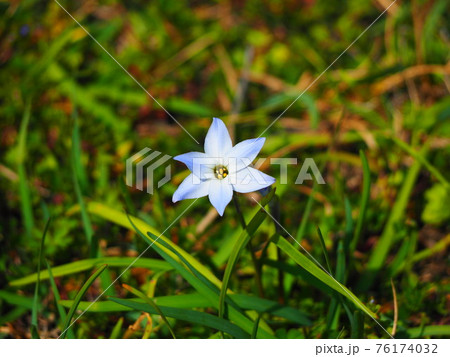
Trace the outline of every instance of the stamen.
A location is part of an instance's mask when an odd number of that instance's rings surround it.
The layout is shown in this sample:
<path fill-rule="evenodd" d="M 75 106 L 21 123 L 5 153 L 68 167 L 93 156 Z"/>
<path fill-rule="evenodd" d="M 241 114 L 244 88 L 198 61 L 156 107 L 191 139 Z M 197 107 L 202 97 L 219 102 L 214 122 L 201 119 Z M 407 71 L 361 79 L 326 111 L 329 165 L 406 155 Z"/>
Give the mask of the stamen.
<path fill-rule="evenodd" d="M 217 179 L 221 180 L 228 176 L 228 170 L 225 166 L 219 165 L 214 168 L 214 174 Z"/>

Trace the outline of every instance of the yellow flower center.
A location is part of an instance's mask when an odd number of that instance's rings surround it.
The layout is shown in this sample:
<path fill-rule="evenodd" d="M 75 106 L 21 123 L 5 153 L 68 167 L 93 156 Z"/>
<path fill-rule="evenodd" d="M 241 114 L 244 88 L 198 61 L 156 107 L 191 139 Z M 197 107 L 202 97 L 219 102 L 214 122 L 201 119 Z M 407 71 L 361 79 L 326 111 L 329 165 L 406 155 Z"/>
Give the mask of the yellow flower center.
<path fill-rule="evenodd" d="M 219 165 L 214 168 L 214 174 L 217 179 L 221 180 L 228 176 L 228 170 L 225 166 Z"/>

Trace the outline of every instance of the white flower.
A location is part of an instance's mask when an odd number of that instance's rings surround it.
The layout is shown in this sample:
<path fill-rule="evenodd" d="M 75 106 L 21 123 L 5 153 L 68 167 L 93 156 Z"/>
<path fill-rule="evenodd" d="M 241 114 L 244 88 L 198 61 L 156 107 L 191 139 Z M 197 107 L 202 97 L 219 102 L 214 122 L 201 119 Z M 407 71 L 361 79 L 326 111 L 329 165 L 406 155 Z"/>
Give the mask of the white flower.
<path fill-rule="evenodd" d="M 204 149 L 205 153 L 197 152 L 192 152 L 176 156 L 174 159 L 183 163 L 188 167 L 191 173 L 180 185 L 173 195 L 173 202 L 202 197 L 208 195 L 211 203 L 216 209 L 220 215 L 223 215 L 225 208 L 232 199 L 233 190 L 240 193 L 246 193 L 256 191 L 269 186 L 274 183 L 275 179 L 249 166 L 256 157 L 264 144 L 266 138 L 249 139 L 232 146 L 231 139 L 223 121 L 217 118 L 213 118 L 213 122 L 205 138 Z"/>

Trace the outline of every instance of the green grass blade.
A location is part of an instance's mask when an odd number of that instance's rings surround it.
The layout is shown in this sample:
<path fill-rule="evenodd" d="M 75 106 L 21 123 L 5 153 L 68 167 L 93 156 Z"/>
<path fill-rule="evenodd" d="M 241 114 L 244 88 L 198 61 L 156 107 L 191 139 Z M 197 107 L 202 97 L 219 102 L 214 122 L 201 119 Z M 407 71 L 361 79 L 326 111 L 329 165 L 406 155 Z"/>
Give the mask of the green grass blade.
<path fill-rule="evenodd" d="M 175 247 L 178 247 L 168 240 L 161 240 L 162 236 L 158 239 L 156 235 L 151 232 L 147 232 L 148 236 L 145 236 L 134 223 L 138 219 L 129 217 L 130 224 L 139 235 L 150 244 L 153 249 L 175 268 L 179 274 L 201 294 L 205 296 L 210 301 L 214 308 L 218 308 L 218 290 L 214 283 L 209 279 L 192 263 L 196 262 L 188 253 L 186 257 L 180 252 L 185 252 Z M 234 307 L 231 305 L 229 309 L 230 319 L 234 321 L 244 330 L 250 334 L 253 327 L 252 321 L 250 320 Z M 269 332 L 264 329 L 259 329 L 259 337 L 264 338 L 269 338 L 273 337 Z M 208 272 L 201 264 L 197 262 L 197 264 L 203 271 Z M 189 256 L 192 260 L 187 260 Z M 188 263 L 188 268 L 185 267 Z"/>
<path fill-rule="evenodd" d="M 254 310 L 259 313 L 268 313 L 280 317 L 284 318 L 289 321 L 294 322 L 303 326 L 307 326 L 311 325 L 311 321 L 308 316 L 308 315 L 294 308 L 288 306 L 282 305 L 274 301 L 258 297 L 239 294 L 230 294 L 229 297 L 239 307 L 244 310 Z"/>
<path fill-rule="evenodd" d="M 19 318 L 27 312 L 28 312 L 28 309 L 20 306 L 18 306 L 6 313 L 1 316 L 0 317 L 0 325 L 4 325 L 9 322 L 14 321 Z"/>
<path fill-rule="evenodd" d="M 127 212 L 131 212 L 132 216 L 137 216 L 137 212 L 136 209 L 133 204 L 128 187 L 125 182 L 125 178 L 121 177 L 118 181 L 119 181 L 119 187 L 124 205 L 125 205 Z"/>
<path fill-rule="evenodd" d="M 40 278 L 40 274 L 42 257 L 45 241 L 46 236 L 50 222 L 51 222 L 51 218 L 49 218 L 46 223 L 43 233 L 39 250 L 38 258 L 37 277 L 34 294 L 32 313 L 31 328 L 31 333 L 33 338 L 40 338 L 38 332 L 38 319 L 37 321 L 39 303 L 38 302 L 39 296 Z"/>
<path fill-rule="evenodd" d="M 25 309 L 31 310 L 33 307 L 33 299 L 25 296 L 13 293 L 9 291 L 4 290 L 0 290 L 0 300 L 12 305 L 27 308 Z"/>
<path fill-rule="evenodd" d="M 303 238 L 305 233 L 308 221 L 309 216 L 311 212 L 312 206 L 314 200 L 313 198 L 315 194 L 317 188 L 317 184 L 314 180 L 314 183 L 310 194 L 309 194 L 305 209 L 303 213 L 302 217 L 296 236 L 296 240 L 300 242 Z"/>
<path fill-rule="evenodd" d="M 381 236 L 371 254 L 365 274 L 363 274 L 358 284 L 358 288 L 363 291 L 368 290 L 372 285 L 378 272 L 385 264 L 386 258 L 393 243 L 395 242 L 396 235 L 395 225 L 403 219 L 408 202 L 421 168 L 421 163 L 417 160 L 409 169 L 403 184 L 398 195 Z"/>
<path fill-rule="evenodd" d="M 171 326 L 163 312 L 161 310 L 155 302 L 149 297 L 144 294 L 138 290 L 126 284 L 122 284 L 124 288 L 143 300 L 148 304 L 154 308 L 161 317 L 168 327 L 169 330 L 173 338 L 176 339 L 175 333 L 174 332 Z"/>
<path fill-rule="evenodd" d="M 450 336 L 450 325 L 431 325 L 429 326 L 417 327 L 408 329 L 407 332 L 410 338 L 422 338 L 425 336 Z"/>
<path fill-rule="evenodd" d="M 446 179 L 443 174 L 426 159 L 425 154 L 427 151 L 427 146 L 419 152 L 403 141 L 399 139 L 392 135 L 391 139 L 393 142 L 419 162 L 438 180 L 448 189 L 450 186 L 449 182 Z"/>
<path fill-rule="evenodd" d="M 359 310 L 355 310 L 353 318 L 354 323 L 352 327 L 351 336 L 352 339 L 363 339 L 364 337 L 364 315 Z"/>
<path fill-rule="evenodd" d="M 162 296 L 153 298 L 153 301 L 160 306 L 173 307 L 184 309 L 210 308 L 212 305 L 208 299 L 199 293 L 192 293 L 190 294 Z M 89 301 L 81 301 L 79 304 L 79 308 L 83 310 L 92 304 L 92 305 L 87 312 L 92 313 L 99 313 L 114 312 L 129 311 L 130 309 L 124 306 L 118 305 L 110 301 L 98 301 L 93 304 Z M 63 307 L 70 307 L 74 300 L 61 300 L 60 302 Z M 130 300 L 138 302 L 144 302 L 142 299 L 136 298 L 129 299 Z"/>
<path fill-rule="evenodd" d="M 360 157 L 362 162 L 363 172 L 363 186 L 361 198 L 360 203 L 360 208 L 353 237 L 350 245 L 350 249 L 351 255 L 354 251 L 359 241 L 366 213 L 370 195 L 370 185 L 371 187 L 370 170 L 369 165 L 366 157 L 363 151 L 360 149 Z"/>
<path fill-rule="evenodd" d="M 290 257 L 299 265 L 313 275 L 322 282 L 337 292 L 341 294 L 347 298 L 353 303 L 360 309 L 368 315 L 374 318 L 377 316 L 370 310 L 348 289 L 344 286 L 338 282 L 325 272 L 309 259 L 301 253 L 285 239 L 279 236 L 274 239 L 274 243 Z"/>
<path fill-rule="evenodd" d="M 72 143 L 72 149 L 71 151 L 73 167 L 82 193 L 86 193 L 88 188 L 88 181 L 87 177 L 86 172 L 83 165 L 81 156 L 82 156 L 81 142 L 78 115 L 76 107 L 74 107 L 72 116 L 73 118 Z"/>
<path fill-rule="evenodd" d="M 328 311 L 326 318 L 326 324 L 325 329 L 323 334 L 325 338 L 329 336 L 329 331 L 332 330 L 336 330 L 338 322 L 338 318 L 340 311 L 340 307 L 338 303 L 338 297 L 336 296 L 332 298 L 332 299 L 329 306 Z"/>
<path fill-rule="evenodd" d="M 168 307 L 159 306 L 160 309 L 166 316 L 200 325 L 206 326 L 226 333 L 236 338 L 249 338 L 250 335 L 238 326 L 228 321 L 206 313 L 197 311 Z M 134 310 L 147 312 L 151 314 L 158 314 L 157 310 L 149 304 L 136 302 L 128 299 L 128 300 L 112 297 L 108 299 L 114 302 L 131 308 Z"/>
<path fill-rule="evenodd" d="M 119 336 L 120 335 L 123 324 L 124 318 L 122 317 L 120 317 L 114 327 L 109 338 L 110 339 L 117 339 Z"/>
<path fill-rule="evenodd" d="M 34 221 L 32 209 L 30 190 L 28 184 L 25 166 L 27 133 L 31 114 L 31 99 L 28 99 L 26 103 L 25 108 L 20 126 L 19 135 L 17 161 L 18 165 L 19 187 L 20 199 L 22 215 L 26 232 L 28 238 L 32 238 L 32 232 L 34 225 Z"/>
<path fill-rule="evenodd" d="M 107 265 L 102 265 L 98 270 L 94 272 L 84 284 L 78 292 L 70 309 L 67 315 L 66 321 L 64 325 L 63 331 L 60 337 L 65 338 L 67 331 L 70 327 L 71 325 L 70 324 L 73 316 L 77 308 L 79 303 L 84 295 L 88 289 L 96 279 L 107 267 Z"/>
<path fill-rule="evenodd" d="M 87 259 L 74 262 L 51 268 L 52 274 L 55 277 L 61 277 L 85 271 L 93 268 L 99 265 L 106 264 L 110 267 L 128 267 L 135 259 L 135 257 L 101 257 L 99 258 Z M 173 269 L 170 264 L 160 259 L 146 258 L 141 258 L 133 264 L 134 267 L 145 268 L 157 271 L 169 271 Z M 37 278 L 37 273 L 34 273 L 25 277 L 9 282 L 9 286 L 20 286 L 30 284 L 36 282 Z M 40 277 L 41 281 L 44 280 L 49 279 L 50 275 L 48 270 L 41 270 Z"/>
<path fill-rule="evenodd" d="M 97 255 L 97 251 L 98 249 L 96 240 L 93 238 L 94 234 L 90 220 L 89 215 L 86 208 L 78 178 L 74 158 L 75 155 L 73 153 L 75 149 L 76 143 L 72 142 L 72 177 L 76 195 L 80 207 L 83 226 L 87 242 L 89 246 L 90 257 L 95 258 Z"/>
<path fill-rule="evenodd" d="M 134 223 L 134 219 L 129 216 L 127 216 L 132 227 L 164 260 L 171 264 L 173 268 L 195 288 L 199 292 L 210 299 L 215 299 L 216 295 L 212 289 L 200 279 L 196 276 L 185 266 L 183 261 L 180 261 L 180 257 L 179 253 L 167 247 L 170 245 L 160 239 L 162 238 L 157 236 L 148 231 L 148 236 L 145 236 Z"/>
<path fill-rule="evenodd" d="M 142 232 L 150 232 L 157 237 L 159 237 L 157 244 L 161 241 L 166 243 L 179 254 L 185 258 L 191 265 L 216 286 L 220 287 L 221 283 L 214 274 L 190 254 L 175 244 L 169 239 L 163 235 L 157 230 L 142 220 L 135 217 L 130 216 L 137 229 Z M 110 206 L 95 202 L 89 202 L 87 206 L 88 212 L 92 214 L 131 230 L 136 231 L 128 219 L 126 214 L 111 208 Z M 179 260 L 177 256 L 171 252 L 167 253 L 176 260 Z M 143 239 L 148 239 L 144 234 Z"/>
<path fill-rule="evenodd" d="M 417 245 L 418 236 L 417 232 L 412 232 L 405 237 L 400 247 L 397 251 L 395 257 L 390 264 L 389 271 L 389 276 L 395 276 L 399 271 L 401 267 L 411 265 L 412 263 L 411 259 Z"/>
<path fill-rule="evenodd" d="M 348 252 L 348 248 L 349 244 L 351 241 L 353 233 L 354 224 L 352 216 L 352 208 L 349 200 L 347 196 L 345 196 L 344 199 L 345 219 L 345 227 L 346 247 L 346 252 Z"/>
<path fill-rule="evenodd" d="M 90 94 L 87 90 L 85 86 L 81 86 L 73 77 L 71 73 L 67 73 L 64 67 L 55 62 L 51 63 L 47 72 L 48 79 L 55 83 L 59 83 L 56 88 L 61 94 L 71 98 L 73 102 L 87 113 L 89 113 L 90 117 L 96 119 L 112 130 L 119 132 L 126 132 L 129 128 L 129 123 L 119 118 L 116 112 L 100 98 L 98 99 Z M 76 96 L 72 95 L 76 92 Z M 114 88 L 111 86 L 110 90 Z"/>
<path fill-rule="evenodd" d="M 253 330 L 251 335 L 251 339 L 256 339 L 257 334 L 260 320 L 261 318 L 261 314 L 258 314 L 258 315 L 255 321 L 254 320 L 254 325 Z"/>
<path fill-rule="evenodd" d="M 345 253 L 345 247 L 344 249 L 345 244 L 343 240 L 341 238 L 338 242 L 337 250 L 336 269 L 335 277 L 337 281 L 341 283 L 345 283 L 346 258 Z"/>
<path fill-rule="evenodd" d="M 346 217 L 346 232 L 345 241 L 339 238 L 337 249 L 336 270 L 334 274 L 335 279 L 339 282 L 343 284 L 345 283 L 345 260 L 345 247 L 349 237 L 349 232 L 351 232 L 352 221 L 350 212 L 351 210 L 347 199 L 345 199 Z M 338 296 L 333 296 L 330 305 L 327 316 L 327 322 L 325 332 L 326 335 L 330 329 L 336 329 L 339 320 L 340 310 L 338 303 L 340 303 L 346 312 L 348 316 L 350 323 L 353 324 L 353 315 L 346 303 L 341 295 L 336 295 Z M 330 275 L 333 270 L 329 266 Z"/>
<path fill-rule="evenodd" d="M 266 217 L 266 213 L 263 209 L 259 209 L 250 222 L 242 232 L 233 249 L 228 260 L 224 275 L 222 282 L 222 286 L 220 291 L 219 302 L 219 317 L 223 318 L 225 307 L 225 299 L 229 283 L 233 269 L 242 252 Z M 269 194 L 264 198 L 261 204 L 263 207 L 268 204 L 274 195 L 275 190 L 271 190 Z"/>
<path fill-rule="evenodd" d="M 331 288 L 306 270 L 302 269 L 298 269 L 298 265 L 289 264 L 284 262 L 267 259 L 263 259 L 263 263 L 271 267 L 273 267 L 293 276 L 302 278 L 306 282 L 327 294 L 335 294 L 337 295 L 336 291 Z"/>
<path fill-rule="evenodd" d="M 323 252 L 327 267 L 329 272 L 331 273 L 332 271 L 330 263 L 330 261 L 327 249 L 326 248 L 325 241 L 324 241 L 322 233 L 319 227 L 317 227 L 317 231 L 319 238 L 319 239 Z"/>
<path fill-rule="evenodd" d="M 267 313 L 275 316 L 280 317 L 303 326 L 311 326 L 311 320 L 307 314 L 295 308 L 279 304 L 274 301 L 257 297 L 239 294 L 230 294 L 229 297 L 241 310 L 253 310 L 259 313 Z M 186 309 L 212 308 L 216 306 L 206 297 L 199 293 L 190 293 L 192 294 L 174 295 L 156 297 L 152 299 L 158 306 L 173 307 Z M 93 313 L 119 312 L 124 311 L 129 311 L 130 309 L 126 307 L 118 305 L 110 301 L 98 301 L 93 304 L 88 301 L 80 301 L 79 308 L 84 310 L 90 305 L 88 312 Z M 73 304 L 73 300 L 60 300 L 60 306 L 69 307 Z M 128 300 L 139 302 L 145 302 L 141 299 L 133 298 Z"/>
<path fill-rule="evenodd" d="M 162 245 L 168 250 L 173 252 L 190 271 L 196 278 L 202 282 L 204 286 L 208 288 L 213 292 L 218 295 L 220 294 L 220 289 L 213 284 L 208 280 L 183 257 L 178 253 L 171 248 L 167 243 L 161 242 Z M 241 309 L 236 305 L 232 299 L 226 297 L 225 300 L 232 310 L 232 312 L 244 325 L 248 325 L 248 321 L 244 316 L 243 312 L 239 310 Z M 271 333 L 270 328 L 263 319 L 261 322 L 261 330 L 266 330 Z M 251 311 L 247 313 L 252 319 L 256 319 L 257 315 Z M 156 239 L 151 233 L 148 233 L 151 238 Z M 216 300 L 216 296 L 214 296 L 214 303 Z"/>
<path fill-rule="evenodd" d="M 63 306 L 60 303 L 61 300 L 60 295 L 53 276 L 51 270 L 50 266 L 47 260 L 45 260 L 47 266 L 47 270 L 49 275 L 49 278 L 54 297 L 56 308 L 57 306 L 58 313 L 60 317 L 61 325 L 62 328 L 64 322 L 65 321 L 67 316 Z M 72 339 L 75 338 L 73 331 L 69 329 L 67 332 L 68 336 L 68 338 Z"/>
<path fill-rule="evenodd" d="M 61 33 L 57 38 L 53 40 L 48 48 L 40 58 L 33 65 L 27 72 L 24 81 L 27 85 L 34 87 L 36 83 L 32 83 L 35 81 L 42 75 L 46 72 L 47 68 L 53 63 L 55 62 L 55 58 L 61 51 L 68 42 L 73 38 L 73 33 L 75 29 L 71 28 Z"/>
<path fill-rule="evenodd" d="M 83 226 L 87 242 L 90 248 L 90 257 L 96 257 L 96 253 L 97 249 L 96 244 L 94 247 L 94 241 L 93 237 L 94 233 L 92 227 L 86 208 L 79 184 L 76 175 L 75 170 L 73 170 L 73 180 L 76 194 L 79 205 L 81 209 L 81 214 Z"/>
<path fill-rule="evenodd" d="M 154 244 L 153 248 L 162 251 L 163 246 L 159 243 L 163 242 L 168 245 L 188 262 L 203 276 L 211 283 L 219 288 L 221 287 L 221 281 L 208 269 L 192 256 L 178 246 L 147 223 L 137 218 L 130 216 L 136 228 L 129 221 L 126 214 L 113 209 L 109 206 L 96 202 L 89 202 L 87 206 L 88 212 L 101 218 L 137 232 L 136 230 L 148 232 L 155 236 L 159 237 L 158 241 Z M 211 295 L 212 291 L 203 284 L 199 284 L 197 279 L 192 274 L 181 266 L 181 271 L 184 271 L 185 279 L 191 279 L 190 284 L 197 284 L 196 286 L 192 285 L 196 290 L 201 289 L 203 293 L 209 295 L 209 299 L 213 299 L 212 304 L 216 309 L 218 301 L 217 295 Z M 231 318 L 250 334 L 254 323 L 233 307 L 229 312 Z M 176 254 L 166 249 L 164 259 L 171 264 L 180 265 L 180 260 Z M 273 334 L 268 330 L 261 328 L 258 331 L 258 338 L 273 338 Z M 140 235 L 151 244 L 153 241 L 148 236 Z M 139 264 L 139 259 L 135 264 Z"/>
<path fill-rule="evenodd" d="M 346 241 L 340 239 L 338 243 L 337 249 L 336 272 L 335 277 L 338 282 L 345 284 L 346 282 L 346 255 L 345 251 Z M 344 309 L 352 326 L 354 325 L 353 317 L 353 313 L 348 306 L 348 305 L 341 295 L 339 294 L 338 299 L 340 303 Z M 346 238 L 348 237 L 344 237 L 344 239 Z"/>

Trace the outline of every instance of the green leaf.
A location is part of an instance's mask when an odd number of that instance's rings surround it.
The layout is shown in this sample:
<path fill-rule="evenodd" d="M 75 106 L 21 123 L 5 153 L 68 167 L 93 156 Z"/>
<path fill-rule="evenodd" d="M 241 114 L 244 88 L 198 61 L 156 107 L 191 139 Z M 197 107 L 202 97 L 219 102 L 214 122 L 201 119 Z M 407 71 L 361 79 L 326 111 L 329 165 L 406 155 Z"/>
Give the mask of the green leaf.
<path fill-rule="evenodd" d="M 160 309 L 164 315 L 177 319 L 209 327 L 227 333 L 236 338 L 249 338 L 250 335 L 238 326 L 228 321 L 206 313 L 197 311 L 169 307 L 159 306 Z M 147 304 L 129 300 L 112 297 L 108 299 L 114 302 L 131 308 L 134 310 L 147 312 L 151 314 L 158 314 L 157 310 L 153 307 Z"/>
<path fill-rule="evenodd" d="M 0 300 L 2 300 L 9 304 L 16 306 L 23 307 L 29 310 L 33 309 L 33 299 L 30 298 L 22 295 L 17 294 L 4 290 L 0 290 Z"/>
<path fill-rule="evenodd" d="M 67 316 L 63 306 L 62 306 L 60 302 L 61 300 L 59 292 L 57 287 L 49 264 L 46 259 L 47 270 L 49 275 L 49 278 L 54 297 L 55 303 L 56 306 L 59 314 L 62 328 L 64 322 L 65 321 Z M 70 328 L 67 333 L 69 338 L 71 339 L 75 338 L 73 332 Z"/>
<path fill-rule="evenodd" d="M 133 263 L 133 267 L 145 268 L 156 271 L 167 271 L 172 270 L 171 265 L 162 260 L 149 258 L 141 258 L 134 263 L 133 262 L 137 259 L 134 257 L 102 257 L 90 259 L 82 260 L 62 265 L 57 267 L 53 267 L 51 270 L 54 277 L 59 277 L 68 275 L 88 270 L 99 265 L 106 264 L 110 267 L 126 267 Z M 37 273 L 34 273 L 25 277 L 9 282 L 9 286 L 21 286 L 36 282 L 37 278 Z M 41 274 L 40 279 L 43 280 L 49 279 L 49 274 L 48 270 L 44 270 L 39 273 Z"/>
<path fill-rule="evenodd" d="M 353 238 L 350 245 L 350 252 L 352 255 L 356 248 L 359 240 L 365 217 L 369 200 L 370 194 L 370 188 L 371 184 L 370 175 L 370 170 L 367 159 L 363 151 L 360 149 L 360 157 L 362 162 L 363 172 L 363 186 L 361 198 L 360 203 L 360 208 L 357 221 L 356 226 L 354 233 Z"/>
<path fill-rule="evenodd" d="M 398 194 L 395 202 L 381 236 L 372 252 L 365 272 L 361 277 L 357 288 L 363 291 L 367 291 L 372 285 L 378 272 L 385 264 L 387 256 L 392 245 L 395 241 L 397 236 L 395 225 L 399 222 L 403 220 L 406 208 L 412 191 L 421 169 L 421 163 L 417 160 L 409 169 L 403 184 Z M 427 151 L 426 147 L 422 149 L 421 153 L 423 154 Z"/>
<path fill-rule="evenodd" d="M 207 298 L 198 293 L 193 293 L 190 294 L 163 296 L 153 298 L 154 302 L 161 306 L 173 307 L 190 309 L 199 308 L 205 308 L 212 307 L 212 305 Z M 85 310 L 87 306 L 92 305 L 87 312 L 94 313 L 129 311 L 130 309 L 116 304 L 110 301 L 98 301 L 93 304 L 88 301 L 82 301 L 78 304 L 80 309 Z M 61 300 L 60 302 L 63 307 L 70 307 L 74 300 Z M 128 299 L 129 300 L 139 302 L 145 302 L 141 299 L 137 298 Z"/>
<path fill-rule="evenodd" d="M 159 237 L 158 241 L 164 242 L 185 259 L 207 279 L 215 285 L 219 287 L 221 283 L 214 274 L 191 255 L 175 244 L 153 227 L 142 220 L 135 217 L 130 216 L 134 224 L 139 231 L 152 233 L 154 236 Z M 95 202 L 89 202 L 87 206 L 88 212 L 92 214 L 131 230 L 136 231 L 128 219 L 126 214 L 116 210 L 107 205 Z M 180 260 L 174 253 L 168 251 L 168 255 L 178 261 Z M 144 234 L 144 239 L 148 239 Z"/>
<path fill-rule="evenodd" d="M 40 270 L 42 258 L 42 254 L 45 242 L 46 236 L 51 219 L 50 217 L 46 223 L 43 233 L 39 250 L 38 259 L 37 278 L 35 287 L 32 312 L 31 327 L 31 333 L 33 338 L 40 338 L 38 332 L 38 323 L 37 319 L 38 311 L 39 288 L 40 284 Z"/>
<path fill-rule="evenodd" d="M 301 277 L 304 280 L 309 284 L 319 289 L 327 294 L 335 294 L 337 295 L 336 291 L 331 288 L 306 270 L 302 269 L 298 269 L 299 266 L 286 263 L 281 261 L 277 261 L 268 259 L 263 259 L 263 263 L 267 265 L 283 271 L 284 272 L 292 275 L 297 277 Z"/>
<path fill-rule="evenodd" d="M 81 189 L 81 192 L 86 193 L 88 188 L 88 181 L 85 169 L 82 162 L 82 153 L 80 133 L 78 113 L 75 104 L 72 114 L 73 119 L 72 142 L 72 149 L 71 151 L 73 168 L 76 174 L 77 180 Z"/>
<path fill-rule="evenodd" d="M 352 339 L 363 339 L 364 337 L 364 315 L 359 310 L 355 310 L 353 318 L 354 324 L 352 327 L 351 336 Z"/>
<path fill-rule="evenodd" d="M 322 282 L 337 292 L 349 299 L 357 307 L 371 317 L 375 318 L 377 316 L 371 311 L 348 289 L 343 285 L 339 283 L 309 259 L 301 253 L 285 239 L 282 237 L 278 236 L 274 238 L 273 242 L 290 257 L 299 265 Z"/>
<path fill-rule="evenodd" d="M 193 293 L 190 294 L 162 296 L 153 298 L 154 302 L 161 306 L 192 309 L 197 308 L 207 308 L 212 306 L 209 300 L 199 293 Z M 87 312 L 95 313 L 128 311 L 129 309 L 118 305 L 110 301 L 98 301 L 93 304 L 88 301 L 80 301 L 79 308 L 84 310 L 88 305 L 92 304 L 91 308 Z M 73 301 L 71 300 L 61 300 L 61 306 L 70 307 Z M 138 298 L 133 298 L 128 300 L 139 302 L 145 302 Z"/>
<path fill-rule="evenodd" d="M 121 133 L 126 132 L 129 128 L 129 123 L 118 117 L 116 113 L 112 110 L 110 106 L 106 104 L 104 100 L 98 100 L 75 81 L 72 76 L 65 71 L 62 66 L 55 62 L 54 62 L 49 65 L 49 70 L 47 71 L 48 79 L 58 84 L 56 88 L 60 93 L 68 97 L 72 98 L 75 103 L 97 120 L 102 122 L 116 133 Z"/>
<path fill-rule="evenodd" d="M 103 265 L 89 277 L 90 278 L 86 281 L 78 292 L 68 313 L 65 324 L 64 323 L 63 331 L 60 337 L 61 338 L 65 338 L 67 331 L 71 326 L 71 321 L 74 314 L 82 298 L 86 292 L 92 284 L 96 279 L 107 267 L 107 265 Z"/>
<path fill-rule="evenodd" d="M 427 223 L 438 225 L 448 221 L 450 218 L 450 211 L 448 208 L 448 204 L 450 201 L 450 189 L 446 188 L 442 183 L 437 183 L 425 192 L 425 197 L 427 202 L 424 209 L 422 213 L 422 219 Z"/>
<path fill-rule="evenodd" d="M 229 281 L 234 267 L 242 252 L 259 227 L 266 218 L 266 214 L 264 210 L 260 208 L 245 229 L 243 230 L 232 251 L 228 260 L 223 279 L 219 299 L 219 317 L 223 318 L 224 314 L 225 304 L 225 299 L 227 292 Z M 264 198 L 261 204 L 264 207 L 272 198 L 276 190 L 271 190 L 269 194 Z"/>
<path fill-rule="evenodd" d="M 208 108 L 201 104 L 176 97 L 172 97 L 166 102 L 166 106 L 169 111 L 185 115 L 197 117 L 210 117 L 215 111 L 210 108 Z"/>
<path fill-rule="evenodd" d="M 450 325 L 428 325 L 430 326 L 425 326 L 412 328 L 408 329 L 407 332 L 410 338 L 421 338 L 425 336 L 450 336 Z"/>
<path fill-rule="evenodd" d="M 138 290 L 126 284 L 123 284 L 123 287 L 135 295 L 139 297 L 156 310 L 168 327 L 169 330 L 173 338 L 176 339 L 176 337 L 172 328 L 165 315 L 164 314 L 155 302 L 149 297 L 144 294 Z"/>
<path fill-rule="evenodd" d="M 259 313 L 265 313 L 284 318 L 289 321 L 306 326 L 312 325 L 308 315 L 294 308 L 282 305 L 274 301 L 257 297 L 239 294 L 230 294 L 228 298 L 242 310 L 253 310 Z M 211 308 L 215 306 L 209 299 L 199 293 L 163 296 L 156 297 L 152 299 L 159 306 L 172 307 L 188 309 Z M 124 307 L 110 301 L 98 301 L 93 304 L 88 301 L 81 301 L 78 308 L 84 310 L 89 306 L 88 313 L 99 313 L 112 312 L 129 311 L 131 308 Z M 60 300 L 61 306 L 70 307 L 74 301 L 71 300 Z M 138 302 L 146 302 L 141 299 L 133 298 L 128 300 Z"/>
<path fill-rule="evenodd" d="M 32 238 L 32 231 L 34 226 L 34 222 L 32 208 L 29 185 L 28 184 L 25 166 L 26 156 L 26 145 L 28 128 L 31 114 L 31 99 L 27 99 L 23 116 L 20 126 L 19 135 L 17 161 L 18 165 L 19 187 L 21 209 L 26 232 L 28 238 Z"/>
<path fill-rule="evenodd" d="M 318 127 L 320 118 L 319 111 L 316 105 L 314 98 L 310 95 L 309 95 L 305 92 L 300 98 L 300 100 L 305 106 L 307 110 L 310 117 L 311 128 L 313 129 L 317 129 Z"/>
<path fill-rule="evenodd" d="M 253 330 L 251 335 L 251 339 L 256 339 L 258 329 L 260 320 L 261 318 L 261 314 L 258 314 L 257 318 L 254 322 L 254 325 Z"/>
<path fill-rule="evenodd" d="M 161 240 L 162 235 L 157 236 L 150 232 L 147 232 L 148 236 L 143 235 L 141 231 L 133 223 L 137 218 L 130 219 L 130 223 L 137 233 L 148 242 L 150 246 L 177 270 L 178 273 L 200 293 L 208 299 L 214 308 L 217 308 L 218 302 L 218 287 L 204 275 L 184 256 L 180 252 L 176 250 L 176 245 L 169 241 Z M 230 305 L 230 320 L 234 321 L 244 330 L 250 334 L 254 325 L 250 320 L 234 307 Z M 269 332 L 264 329 L 260 329 L 258 336 L 262 338 L 269 338 L 273 337 Z M 197 262 L 200 267 L 207 271 L 201 264 Z M 195 261 L 193 257 L 190 258 Z"/>
<path fill-rule="evenodd" d="M 346 253 L 349 257 L 351 260 L 351 254 L 349 254 L 353 233 L 354 235 L 354 222 L 352 216 L 352 209 L 351 204 L 347 196 L 344 196 L 345 221 L 345 251 Z"/>
<path fill-rule="evenodd" d="M 89 248 L 90 257 L 94 258 L 97 257 L 98 245 L 96 239 L 93 238 L 94 234 L 88 213 L 87 212 L 82 192 L 82 185 L 85 189 L 87 185 L 87 180 L 85 176 L 81 161 L 80 162 L 81 151 L 80 136 L 79 138 L 78 118 L 75 109 L 74 116 L 74 124 L 72 136 L 71 165 L 72 163 L 72 177 L 76 195 L 81 211 L 83 227 Z M 80 178 L 82 183 L 80 186 Z"/>
<path fill-rule="evenodd" d="M 317 185 L 316 181 L 314 181 L 311 193 L 309 194 L 305 209 L 303 213 L 299 227 L 297 231 L 296 238 L 297 241 L 301 241 L 303 239 L 306 229 L 309 217 L 314 199 L 313 198 L 315 194 L 317 189 Z"/>
<path fill-rule="evenodd" d="M 307 326 L 311 325 L 311 322 L 307 315 L 297 309 L 280 304 L 274 301 L 258 297 L 239 294 L 229 294 L 229 298 L 238 306 L 242 309 L 247 310 L 254 310 L 260 313 L 267 313 L 271 314 L 275 316 L 282 317 L 288 320 L 299 324 L 303 326 Z"/>
<path fill-rule="evenodd" d="M 9 322 L 17 320 L 19 318 L 26 313 L 27 313 L 28 309 L 21 306 L 18 306 L 8 312 L 4 314 L 0 317 L 0 325 L 3 325 Z"/>
<path fill-rule="evenodd" d="M 420 152 L 418 152 L 412 147 L 403 141 L 392 135 L 391 140 L 396 144 L 402 149 L 413 157 L 426 168 L 427 168 L 429 172 L 447 188 L 450 188 L 450 185 L 441 172 L 429 162 L 426 158 L 426 154 L 428 150 L 427 144 L 424 146 Z"/>
<path fill-rule="evenodd" d="M 322 249 L 326 263 L 328 270 L 331 274 L 332 271 L 330 263 L 330 261 L 328 253 L 323 236 L 321 231 L 319 227 L 317 227 L 317 231 L 318 233 L 319 239 Z"/>
<path fill-rule="evenodd" d="M 117 339 L 119 335 L 121 332 L 122 327 L 124 319 L 123 317 L 120 317 L 114 327 L 109 338 L 110 339 Z M 117 305 L 116 303 L 115 305 Z"/>
<path fill-rule="evenodd" d="M 35 88 L 35 83 L 32 83 L 37 80 L 39 76 L 42 76 L 50 65 L 55 62 L 55 58 L 61 51 L 64 47 L 73 37 L 72 35 L 75 29 L 71 28 L 66 30 L 54 40 L 51 43 L 47 50 L 40 57 L 38 61 L 34 63 L 32 67 L 28 71 L 24 80 L 25 82 Z"/>

